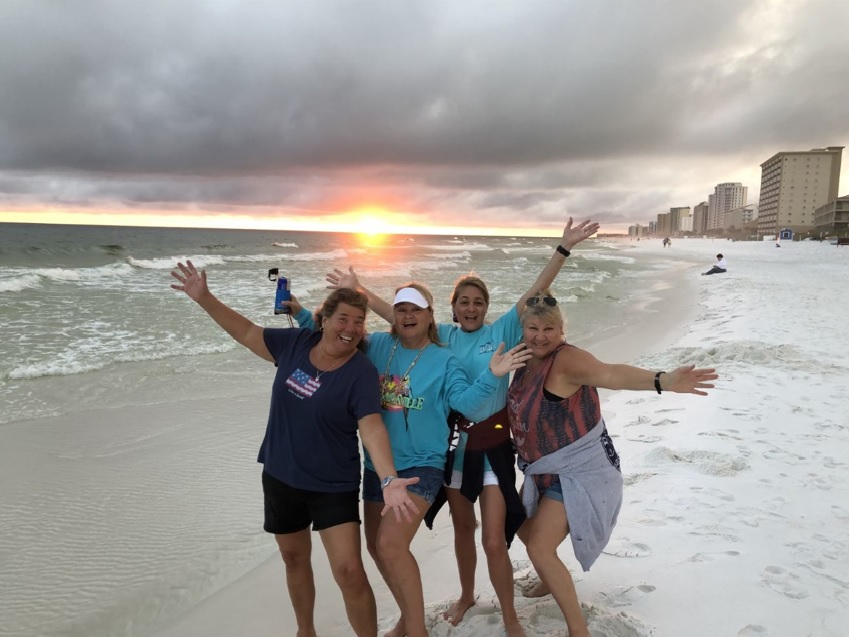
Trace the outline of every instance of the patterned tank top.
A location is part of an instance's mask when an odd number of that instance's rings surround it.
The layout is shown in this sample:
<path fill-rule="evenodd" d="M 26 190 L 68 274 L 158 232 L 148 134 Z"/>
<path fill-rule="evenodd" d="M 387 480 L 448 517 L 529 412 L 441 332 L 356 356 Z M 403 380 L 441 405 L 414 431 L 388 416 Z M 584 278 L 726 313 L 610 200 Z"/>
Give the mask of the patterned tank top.
<path fill-rule="evenodd" d="M 566 342 L 555 349 L 525 381 L 526 367 L 516 371 L 508 392 L 507 406 L 511 431 L 515 441 L 519 457 L 526 462 L 531 463 L 576 441 L 590 431 L 601 419 L 600 400 L 596 388 L 584 385 L 568 398 L 552 401 L 544 396 L 543 389 L 546 377 L 555 359 L 555 354 L 565 347 L 574 347 Z M 547 479 L 538 480 L 538 486 L 542 489 L 550 487 L 557 479 Z"/>

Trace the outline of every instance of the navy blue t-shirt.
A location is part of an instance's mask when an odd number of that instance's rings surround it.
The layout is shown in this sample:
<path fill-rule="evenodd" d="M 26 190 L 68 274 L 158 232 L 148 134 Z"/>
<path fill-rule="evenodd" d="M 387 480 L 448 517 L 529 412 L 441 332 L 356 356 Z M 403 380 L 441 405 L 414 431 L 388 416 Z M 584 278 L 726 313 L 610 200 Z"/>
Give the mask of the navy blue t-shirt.
<path fill-rule="evenodd" d="M 366 356 L 359 352 L 337 369 L 321 373 L 320 378 L 315 380 L 317 369 L 309 362 L 309 351 L 320 341 L 321 333 L 305 329 L 280 329 L 266 328 L 263 333 L 266 346 L 276 361 L 277 371 L 272 390 L 270 409 L 266 433 L 257 458 L 272 477 L 294 488 L 324 492 L 358 491 L 361 477 L 361 466 L 358 436 L 358 421 L 369 414 L 381 414 L 378 373 Z"/>

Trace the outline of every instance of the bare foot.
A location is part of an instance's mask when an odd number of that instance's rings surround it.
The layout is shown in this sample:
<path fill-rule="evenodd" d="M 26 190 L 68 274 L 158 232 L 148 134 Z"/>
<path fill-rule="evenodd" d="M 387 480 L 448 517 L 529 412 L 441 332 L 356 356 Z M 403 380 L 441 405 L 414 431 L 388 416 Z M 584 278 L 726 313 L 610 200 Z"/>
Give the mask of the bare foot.
<path fill-rule="evenodd" d="M 527 598 L 534 598 L 543 597 L 549 595 L 551 591 L 541 580 L 523 590 L 523 596 Z"/>
<path fill-rule="evenodd" d="M 443 618 L 456 627 L 462 620 L 468 609 L 475 605 L 475 600 L 460 598 L 450 608 L 443 613 Z"/>
<path fill-rule="evenodd" d="M 406 637 L 407 633 L 404 617 L 401 616 L 395 626 L 389 631 L 383 637 Z"/>
<path fill-rule="evenodd" d="M 317 637 L 317 635 L 314 628 L 312 629 L 298 630 L 295 637 Z"/>
<path fill-rule="evenodd" d="M 524 630 L 517 620 L 509 623 L 505 621 L 505 628 L 507 637 L 527 637 L 527 636 Z"/>

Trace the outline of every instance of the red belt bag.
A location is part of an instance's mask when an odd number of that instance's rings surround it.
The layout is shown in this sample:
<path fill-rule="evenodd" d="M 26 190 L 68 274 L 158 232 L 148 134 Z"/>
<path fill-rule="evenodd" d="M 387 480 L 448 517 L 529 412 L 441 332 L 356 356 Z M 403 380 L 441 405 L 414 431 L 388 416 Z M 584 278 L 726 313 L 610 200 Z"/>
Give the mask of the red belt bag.
<path fill-rule="evenodd" d="M 458 422 L 459 429 L 469 436 L 465 447 L 469 450 L 486 450 L 497 446 L 510 439 L 510 431 L 508 419 L 508 412 L 506 407 L 484 420 L 477 422 L 472 422 L 461 416 Z"/>

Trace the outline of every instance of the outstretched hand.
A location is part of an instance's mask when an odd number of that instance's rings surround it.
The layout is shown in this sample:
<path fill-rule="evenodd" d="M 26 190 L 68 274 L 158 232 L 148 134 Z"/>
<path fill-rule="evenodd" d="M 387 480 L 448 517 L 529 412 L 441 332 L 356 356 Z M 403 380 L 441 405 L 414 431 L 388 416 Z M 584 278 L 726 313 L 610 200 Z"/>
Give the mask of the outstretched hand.
<path fill-rule="evenodd" d="M 588 238 L 597 232 L 600 227 L 598 223 L 586 220 L 574 227 L 572 225 L 573 221 L 572 217 L 570 217 L 564 230 L 561 242 L 561 245 L 569 251 L 578 243 Z"/>
<path fill-rule="evenodd" d="M 669 391 L 677 393 L 689 393 L 706 396 L 708 392 L 700 390 L 707 389 L 712 389 L 716 386 L 710 382 L 719 378 L 714 368 L 695 368 L 695 365 L 689 365 L 680 367 L 669 373 L 663 374 L 660 379 L 661 387 L 663 391 Z"/>
<path fill-rule="evenodd" d="M 350 266 L 347 273 L 337 268 L 326 275 L 326 281 L 328 282 L 327 289 L 337 289 L 346 288 L 355 290 L 359 289 L 360 285 L 356 274 L 352 266 Z"/>
<path fill-rule="evenodd" d="M 204 295 L 210 293 L 207 286 L 206 273 L 204 269 L 199 273 L 190 260 L 187 260 L 186 264 L 178 262 L 177 266 L 182 274 L 178 274 L 175 270 L 170 273 L 180 284 L 171 284 L 171 288 L 184 292 L 193 300 L 198 302 Z"/>
<path fill-rule="evenodd" d="M 525 366 L 526 362 L 532 355 L 523 342 L 504 353 L 505 344 L 502 342 L 491 358 L 489 364 L 489 368 L 496 377 L 500 377 Z"/>
<path fill-rule="evenodd" d="M 380 516 L 386 515 L 390 510 L 394 512 L 397 521 L 401 522 L 403 517 L 408 522 L 414 522 L 414 515 L 418 515 L 418 510 L 415 504 L 407 492 L 406 487 L 419 482 L 419 477 L 411 478 L 394 478 L 390 483 L 383 491 L 383 497 L 385 505 Z"/>

